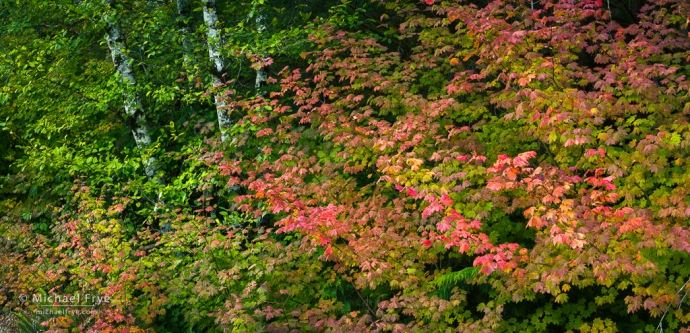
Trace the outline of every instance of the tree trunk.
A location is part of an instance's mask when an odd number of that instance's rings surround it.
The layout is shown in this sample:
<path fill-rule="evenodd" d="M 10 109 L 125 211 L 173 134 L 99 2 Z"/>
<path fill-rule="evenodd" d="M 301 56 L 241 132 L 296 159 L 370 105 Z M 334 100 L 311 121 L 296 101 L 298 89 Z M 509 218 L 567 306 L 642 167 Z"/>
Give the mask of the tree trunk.
<path fill-rule="evenodd" d="M 151 145 L 151 138 L 140 96 L 135 90 L 137 84 L 132 65 L 132 60 L 125 52 L 125 43 L 121 28 L 116 20 L 110 15 L 108 15 L 107 24 L 107 35 L 106 37 L 112 58 L 113 63 L 123 82 L 129 85 L 124 91 L 124 107 L 128 124 L 132 131 L 136 143 L 139 148 L 143 149 Z M 144 160 L 145 172 L 148 178 L 152 179 L 156 176 L 157 170 L 157 161 L 154 157 L 150 157 Z M 112 5 L 113 0 L 104 0 L 105 5 Z M 162 178 L 157 180 L 161 182 Z"/>
<path fill-rule="evenodd" d="M 261 90 L 261 88 L 267 80 L 267 74 L 265 69 L 262 65 L 256 70 L 255 89 L 258 96 L 265 97 L 265 92 Z M 265 16 L 260 10 L 256 17 L 256 22 L 258 34 L 262 35 L 264 30 L 266 29 L 264 22 L 265 20 Z M 264 55 L 260 55 L 262 56 L 261 62 L 265 61 Z"/>
<path fill-rule="evenodd" d="M 218 20 L 215 0 L 204 0 L 203 16 L 207 31 L 207 39 L 209 58 L 213 64 L 214 68 L 213 74 L 215 78 L 214 83 L 214 87 L 220 86 L 223 82 L 223 78 L 225 66 L 224 60 L 220 54 L 221 38 L 218 27 Z M 229 138 L 228 130 L 231 124 L 231 120 L 228 114 L 225 101 L 221 94 L 217 93 L 214 96 L 214 101 L 217 113 L 222 142 L 224 142 Z"/>
<path fill-rule="evenodd" d="M 192 58 L 193 46 L 189 38 L 190 29 L 190 25 L 188 21 L 191 17 L 190 12 L 190 0 L 176 0 L 178 15 L 178 25 L 180 29 L 182 38 L 183 56 L 183 67 L 187 70 L 188 74 L 190 73 L 189 69 L 193 67 Z"/>

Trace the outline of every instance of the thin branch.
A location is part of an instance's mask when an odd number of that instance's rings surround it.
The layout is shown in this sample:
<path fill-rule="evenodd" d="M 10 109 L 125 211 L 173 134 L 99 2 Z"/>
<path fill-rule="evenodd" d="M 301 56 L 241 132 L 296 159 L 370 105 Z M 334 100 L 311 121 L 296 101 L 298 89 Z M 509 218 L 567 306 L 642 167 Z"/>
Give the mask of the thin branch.
<path fill-rule="evenodd" d="M 659 333 L 663 333 L 663 321 L 668 312 L 670 308 L 669 307 L 664 313 L 660 319 L 659 323 L 656 328 L 655 330 L 659 330 L 661 332 Z M 680 308 L 685 298 L 690 290 L 690 288 L 688 288 L 685 293 L 681 300 L 679 301 L 677 309 L 681 309 Z M 689 278 L 678 291 L 676 294 L 680 294 L 687 285 L 690 284 L 690 278 Z"/>

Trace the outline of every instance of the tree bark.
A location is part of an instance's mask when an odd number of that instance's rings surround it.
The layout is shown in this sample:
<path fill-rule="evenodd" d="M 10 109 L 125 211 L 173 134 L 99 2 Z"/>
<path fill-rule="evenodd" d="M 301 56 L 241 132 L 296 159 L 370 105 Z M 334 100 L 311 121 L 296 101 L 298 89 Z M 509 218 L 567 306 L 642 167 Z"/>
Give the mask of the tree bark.
<path fill-rule="evenodd" d="M 215 0 L 204 0 L 203 16 L 207 31 L 207 39 L 209 58 L 213 65 L 214 87 L 222 86 L 225 67 L 225 62 L 220 53 L 221 39 L 220 33 L 218 27 L 218 20 Z M 216 109 L 221 135 L 222 142 L 225 142 L 229 137 L 228 130 L 232 123 L 227 111 L 226 103 L 223 97 L 219 92 L 214 95 L 214 102 Z"/>
<path fill-rule="evenodd" d="M 257 95 L 261 97 L 265 97 L 265 92 L 261 90 L 261 88 L 267 80 L 267 74 L 265 68 L 261 65 L 256 71 L 255 88 Z M 261 36 L 266 28 L 264 23 L 265 19 L 265 15 L 260 11 L 259 11 L 256 17 L 256 22 L 257 30 L 260 36 Z M 262 56 L 261 62 L 265 61 L 264 55 L 260 55 Z"/>
<path fill-rule="evenodd" d="M 121 77 L 121 79 L 127 86 L 124 90 L 124 108 L 127 119 L 128 125 L 131 129 L 136 143 L 139 148 L 143 149 L 151 145 L 151 137 L 149 128 L 145 118 L 145 112 L 142 106 L 140 95 L 135 91 L 137 84 L 132 65 L 132 60 L 125 52 L 125 40 L 121 28 L 116 19 L 111 15 L 107 15 L 107 42 L 115 68 Z M 145 173 L 150 180 L 156 177 L 157 169 L 157 161 L 154 157 L 150 157 L 144 160 Z M 114 0 L 104 0 L 105 5 L 112 5 Z M 162 177 L 156 180 L 162 183 Z"/>
<path fill-rule="evenodd" d="M 178 23 L 182 38 L 183 58 L 183 65 L 189 74 L 189 68 L 192 67 L 192 58 L 193 46 L 191 42 L 189 37 L 190 29 L 190 25 L 188 21 L 191 17 L 190 13 L 191 9 L 190 2 L 189 0 L 177 0 L 176 3 L 177 4 L 178 18 L 179 22 Z"/>

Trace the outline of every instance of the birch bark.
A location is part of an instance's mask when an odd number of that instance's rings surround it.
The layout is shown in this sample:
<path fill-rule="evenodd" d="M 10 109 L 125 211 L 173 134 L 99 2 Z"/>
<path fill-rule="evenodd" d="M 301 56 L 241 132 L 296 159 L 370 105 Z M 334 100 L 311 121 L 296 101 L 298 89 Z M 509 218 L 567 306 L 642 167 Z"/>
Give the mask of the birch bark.
<path fill-rule="evenodd" d="M 218 26 L 218 21 L 216 4 L 216 0 L 203 0 L 204 3 L 203 14 L 204 21 L 207 29 L 207 39 L 209 58 L 214 66 L 214 87 L 220 86 L 222 83 L 225 64 L 220 52 L 221 38 Z M 225 142 L 229 137 L 228 130 L 232 123 L 227 111 L 225 100 L 218 92 L 214 96 L 214 102 L 216 109 L 221 135 L 222 142 Z"/>
<path fill-rule="evenodd" d="M 145 117 L 145 113 L 141 101 L 140 95 L 135 91 L 137 84 L 132 65 L 132 60 L 125 52 L 125 42 L 122 30 L 114 16 L 107 14 L 107 42 L 115 68 L 124 83 L 130 85 L 124 89 L 124 108 L 127 118 L 128 124 L 132 131 L 137 146 L 141 149 L 148 147 L 151 143 L 151 135 Z M 156 175 L 157 171 L 157 161 L 154 157 L 150 157 L 144 160 L 145 173 L 149 179 L 153 179 Z M 112 6 L 114 0 L 104 0 L 104 4 Z M 162 178 L 158 178 L 157 181 L 162 182 Z"/>
<path fill-rule="evenodd" d="M 177 0 L 176 3 L 177 4 L 178 18 L 179 22 L 178 25 L 180 29 L 182 38 L 183 56 L 183 65 L 189 73 L 189 68 L 192 67 L 192 57 L 193 47 L 189 37 L 190 30 L 190 26 L 188 21 L 190 18 L 190 0 Z"/>
<path fill-rule="evenodd" d="M 260 89 L 263 86 L 267 79 L 267 74 L 265 69 L 262 65 L 256 70 L 255 89 L 258 96 L 265 97 L 265 92 Z M 260 36 L 261 36 L 266 28 L 264 23 L 265 19 L 265 15 L 260 11 L 256 17 L 256 22 L 257 30 Z M 263 63 L 265 61 L 265 57 L 262 56 L 261 62 Z"/>

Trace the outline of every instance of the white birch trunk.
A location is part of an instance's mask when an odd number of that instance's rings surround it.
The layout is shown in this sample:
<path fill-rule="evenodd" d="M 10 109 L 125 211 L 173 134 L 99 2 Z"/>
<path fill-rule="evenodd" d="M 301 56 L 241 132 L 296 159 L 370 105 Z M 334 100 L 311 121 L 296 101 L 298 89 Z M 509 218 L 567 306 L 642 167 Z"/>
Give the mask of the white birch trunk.
<path fill-rule="evenodd" d="M 261 65 L 256 71 L 255 87 L 257 95 L 261 97 L 265 97 L 265 92 L 260 89 L 264 84 L 268 77 L 265 68 Z M 263 13 L 259 12 L 256 18 L 256 23 L 258 32 L 260 36 L 261 36 L 266 28 L 264 23 L 265 19 L 265 15 Z M 266 58 L 262 59 L 262 63 Z"/>
<path fill-rule="evenodd" d="M 183 65 L 189 75 L 191 70 L 188 70 L 192 67 L 192 57 L 193 47 L 189 37 L 190 30 L 190 26 L 188 22 L 186 22 L 190 17 L 190 0 L 176 0 L 177 7 L 180 31 L 181 31 L 183 52 Z"/>
<path fill-rule="evenodd" d="M 121 28 L 111 16 L 108 16 L 107 25 L 107 41 L 115 68 L 121 77 L 122 81 L 129 85 L 124 92 L 124 107 L 128 122 L 133 134 L 137 146 L 141 149 L 145 148 L 151 145 L 151 140 L 150 131 L 146 122 L 144 112 L 139 94 L 134 91 L 137 84 L 132 65 L 132 59 L 124 52 L 125 48 L 124 38 Z M 149 179 L 153 179 L 157 171 L 157 161 L 154 157 L 150 157 L 144 161 L 145 173 Z M 112 5 L 112 0 L 106 0 L 103 2 L 107 5 Z M 158 179 L 159 182 L 163 179 Z"/>
<path fill-rule="evenodd" d="M 218 26 L 218 20 L 215 0 L 203 0 L 204 3 L 203 14 L 204 21 L 207 29 L 207 39 L 209 58 L 214 66 L 214 87 L 220 86 L 222 83 L 225 64 L 220 52 L 221 42 L 221 38 Z M 218 93 L 214 95 L 214 101 L 217 113 L 218 121 L 221 133 L 221 139 L 224 143 L 229 137 L 228 130 L 231 125 L 231 119 L 228 114 L 226 104 L 223 96 Z"/>

